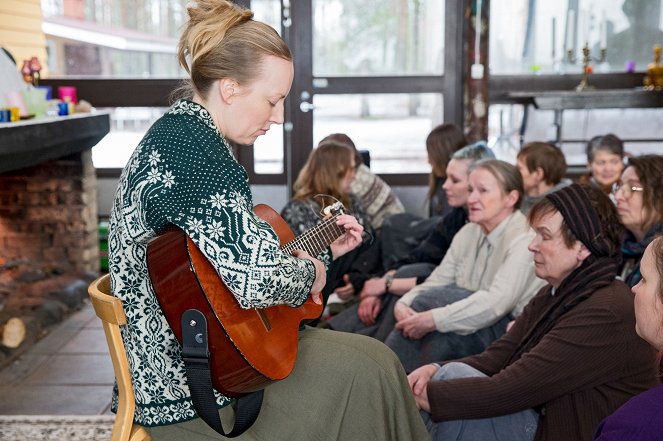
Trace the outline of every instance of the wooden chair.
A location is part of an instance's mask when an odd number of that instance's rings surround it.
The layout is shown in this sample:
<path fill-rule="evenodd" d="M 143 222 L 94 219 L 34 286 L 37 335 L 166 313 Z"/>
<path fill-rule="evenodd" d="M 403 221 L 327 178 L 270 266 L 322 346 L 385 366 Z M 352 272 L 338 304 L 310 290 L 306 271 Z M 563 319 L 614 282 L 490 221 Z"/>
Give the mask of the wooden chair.
<path fill-rule="evenodd" d="M 150 441 L 151 439 L 145 428 L 133 422 L 135 406 L 135 401 L 128 361 L 120 331 L 120 327 L 127 323 L 121 300 L 111 294 L 110 285 L 110 277 L 105 275 L 92 282 L 88 289 L 89 296 L 97 316 L 101 319 L 113 365 L 119 396 L 118 408 L 111 436 L 111 441 Z"/>

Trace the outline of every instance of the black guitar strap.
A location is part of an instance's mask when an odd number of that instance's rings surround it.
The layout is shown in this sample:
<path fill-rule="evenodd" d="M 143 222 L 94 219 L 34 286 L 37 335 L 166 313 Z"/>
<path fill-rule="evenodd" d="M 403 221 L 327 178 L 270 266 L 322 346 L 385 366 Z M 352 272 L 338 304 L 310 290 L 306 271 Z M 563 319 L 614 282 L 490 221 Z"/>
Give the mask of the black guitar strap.
<path fill-rule="evenodd" d="M 239 436 L 252 426 L 259 414 L 263 398 L 263 390 L 252 393 L 237 400 L 234 405 L 235 413 L 235 422 L 231 431 L 227 434 L 222 425 L 218 411 L 212 385 L 208 345 L 207 321 L 203 313 L 195 309 L 189 309 L 183 313 L 181 318 L 182 334 L 182 356 L 185 366 L 188 386 L 189 386 L 194 407 L 199 416 L 212 428 L 224 437 L 233 438 Z"/>

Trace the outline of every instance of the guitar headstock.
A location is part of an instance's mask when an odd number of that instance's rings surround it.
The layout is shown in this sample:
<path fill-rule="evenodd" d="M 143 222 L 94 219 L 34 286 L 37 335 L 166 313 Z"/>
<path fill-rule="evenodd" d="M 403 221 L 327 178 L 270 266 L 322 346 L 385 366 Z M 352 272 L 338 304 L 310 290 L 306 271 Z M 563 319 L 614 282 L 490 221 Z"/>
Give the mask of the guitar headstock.
<path fill-rule="evenodd" d="M 345 212 L 345 208 L 341 202 L 339 201 L 338 201 L 334 203 L 325 207 L 324 206 L 323 213 L 325 216 L 331 215 L 331 216 L 335 217 Z"/>

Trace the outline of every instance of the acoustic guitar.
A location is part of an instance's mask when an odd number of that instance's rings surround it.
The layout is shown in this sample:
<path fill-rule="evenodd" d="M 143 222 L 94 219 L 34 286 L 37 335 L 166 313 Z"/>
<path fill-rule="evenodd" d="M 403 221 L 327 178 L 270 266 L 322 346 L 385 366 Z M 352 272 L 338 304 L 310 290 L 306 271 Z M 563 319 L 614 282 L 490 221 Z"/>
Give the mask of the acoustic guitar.
<path fill-rule="evenodd" d="M 160 305 L 170 326 L 182 345 L 182 326 L 180 320 L 184 311 L 194 308 L 204 313 L 208 326 L 208 342 L 213 387 L 228 397 L 238 398 L 248 393 L 262 389 L 272 382 L 286 378 L 292 370 L 296 361 L 298 342 L 298 331 L 301 324 L 318 318 L 322 312 L 322 306 L 315 303 L 310 297 L 299 307 L 279 305 L 261 309 L 242 309 L 233 294 L 225 285 L 213 266 L 183 230 L 173 227 L 148 242 L 147 257 L 149 275 Z M 279 238 L 283 252 L 290 254 L 297 249 L 305 250 L 312 256 L 316 256 L 344 233 L 344 229 L 336 224 L 336 218 L 342 213 L 335 207 L 331 217 L 296 238 L 286 222 L 269 206 L 260 204 L 253 209 L 256 214 L 271 225 Z"/>

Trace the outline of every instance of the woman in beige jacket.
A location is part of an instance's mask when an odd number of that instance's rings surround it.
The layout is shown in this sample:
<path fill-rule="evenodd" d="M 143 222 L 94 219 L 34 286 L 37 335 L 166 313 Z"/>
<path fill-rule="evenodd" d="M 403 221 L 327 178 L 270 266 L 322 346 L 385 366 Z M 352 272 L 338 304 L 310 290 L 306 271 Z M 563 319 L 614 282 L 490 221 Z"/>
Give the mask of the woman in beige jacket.
<path fill-rule="evenodd" d="M 424 364 L 439 360 L 458 358 L 483 351 L 485 347 L 504 333 L 507 323 L 520 314 L 529 300 L 545 283 L 534 275 L 534 266 L 527 245 L 533 236 L 524 216 L 518 210 L 523 194 L 522 178 L 514 166 L 499 160 L 486 160 L 474 164 L 470 172 L 469 223 L 457 233 L 444 259 L 424 283 L 416 286 L 401 298 L 394 309 L 396 326 L 385 342 L 396 352 L 408 372 Z"/>

